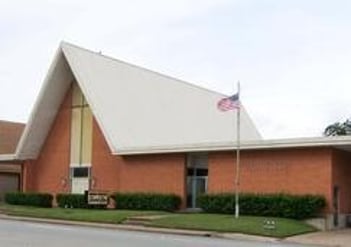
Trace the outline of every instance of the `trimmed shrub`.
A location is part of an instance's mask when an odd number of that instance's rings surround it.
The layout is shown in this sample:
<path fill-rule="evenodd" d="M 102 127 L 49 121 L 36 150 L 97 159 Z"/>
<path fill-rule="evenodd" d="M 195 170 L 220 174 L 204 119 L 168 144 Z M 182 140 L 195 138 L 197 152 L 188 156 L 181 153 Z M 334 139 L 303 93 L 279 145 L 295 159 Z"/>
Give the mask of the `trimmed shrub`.
<path fill-rule="evenodd" d="M 5 193 L 5 202 L 9 204 L 16 205 L 36 206 L 37 207 L 52 207 L 52 203 L 53 197 L 51 194 L 45 193 L 31 193 L 15 192 Z"/>
<path fill-rule="evenodd" d="M 323 196 L 313 195 L 298 195 L 276 194 L 240 194 L 240 211 L 241 215 L 266 216 L 299 219 L 306 219 L 317 215 L 326 205 L 326 201 Z M 214 213 L 233 214 L 235 210 L 235 195 L 231 193 L 227 193 L 223 194 L 205 194 L 198 197 L 198 204 L 205 212 Z"/>
<path fill-rule="evenodd" d="M 88 208 L 88 204 L 87 204 L 85 195 L 83 194 L 57 194 L 56 197 L 56 201 L 59 207 L 64 208 Z"/>
<path fill-rule="evenodd" d="M 115 201 L 116 209 L 121 209 L 144 210 L 154 210 L 169 211 L 173 211 L 179 208 L 181 202 L 181 198 L 179 196 L 171 194 L 167 194 L 145 193 L 116 193 L 112 196 Z"/>

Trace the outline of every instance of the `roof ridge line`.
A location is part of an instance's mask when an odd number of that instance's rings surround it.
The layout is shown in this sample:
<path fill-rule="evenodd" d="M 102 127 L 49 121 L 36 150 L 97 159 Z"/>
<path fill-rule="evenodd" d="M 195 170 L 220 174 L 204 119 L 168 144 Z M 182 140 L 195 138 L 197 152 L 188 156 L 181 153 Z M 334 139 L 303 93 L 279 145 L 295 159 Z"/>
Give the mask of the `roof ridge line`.
<path fill-rule="evenodd" d="M 111 60 L 117 62 L 143 70 L 157 75 L 171 79 L 184 84 L 188 86 L 216 94 L 221 97 L 225 97 L 229 95 L 227 95 L 208 88 L 203 87 L 196 84 L 194 84 L 185 80 L 180 79 L 173 76 L 168 75 L 158 72 L 154 70 L 143 67 L 139 65 L 133 64 L 133 63 L 121 60 L 114 57 L 97 52 L 94 51 L 65 41 L 61 41 L 60 46 L 65 45 L 71 46 L 85 51 Z"/>

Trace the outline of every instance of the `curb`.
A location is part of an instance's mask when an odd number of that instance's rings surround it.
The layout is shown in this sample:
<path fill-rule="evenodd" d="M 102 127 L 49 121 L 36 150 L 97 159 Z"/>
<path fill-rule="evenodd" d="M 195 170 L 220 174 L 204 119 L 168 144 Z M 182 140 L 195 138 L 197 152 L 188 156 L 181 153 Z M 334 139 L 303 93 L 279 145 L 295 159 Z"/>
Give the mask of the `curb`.
<path fill-rule="evenodd" d="M 281 242 L 281 239 L 276 238 L 259 236 L 249 235 L 237 233 L 223 233 L 208 231 L 190 230 L 167 228 L 162 228 L 147 226 L 138 226 L 132 225 L 114 224 L 102 223 L 90 222 L 74 221 L 54 219 L 43 218 L 27 217 L 17 216 L 13 216 L 5 214 L 0 214 L 0 219 L 7 220 L 20 221 L 38 223 L 51 224 L 71 226 L 90 227 L 115 230 L 135 231 L 151 233 L 168 234 L 190 236 L 204 237 L 217 238 L 237 240 L 243 240 L 259 242 Z"/>

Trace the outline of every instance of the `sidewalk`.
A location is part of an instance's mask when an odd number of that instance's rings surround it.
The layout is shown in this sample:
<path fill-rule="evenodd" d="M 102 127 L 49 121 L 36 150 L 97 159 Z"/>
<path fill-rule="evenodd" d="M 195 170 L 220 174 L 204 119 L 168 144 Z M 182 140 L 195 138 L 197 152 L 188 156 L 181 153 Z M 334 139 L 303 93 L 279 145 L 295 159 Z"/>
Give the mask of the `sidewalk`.
<path fill-rule="evenodd" d="M 333 247 L 347 247 L 351 246 L 351 229 L 343 229 L 339 230 L 327 231 L 322 232 L 318 232 L 301 235 L 290 237 L 285 239 L 284 241 L 291 242 L 291 243 L 312 244 L 316 244 Z"/>

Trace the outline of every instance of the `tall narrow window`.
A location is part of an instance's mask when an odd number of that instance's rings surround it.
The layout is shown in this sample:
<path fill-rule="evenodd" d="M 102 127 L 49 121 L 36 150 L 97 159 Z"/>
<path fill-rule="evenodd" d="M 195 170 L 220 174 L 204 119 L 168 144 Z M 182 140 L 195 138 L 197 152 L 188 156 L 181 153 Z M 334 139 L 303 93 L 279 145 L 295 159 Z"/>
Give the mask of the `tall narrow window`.
<path fill-rule="evenodd" d="M 92 148 L 92 132 L 93 118 L 92 113 L 85 98 L 80 89 L 77 83 L 73 83 L 72 102 L 72 108 L 71 131 L 70 165 L 71 171 L 71 189 L 72 193 L 82 193 L 87 190 L 89 190 L 91 168 Z"/>
<path fill-rule="evenodd" d="M 91 166 L 92 140 L 92 114 L 90 109 L 80 89 L 76 83 L 73 87 L 72 110 L 71 137 L 71 167 L 87 166 Z"/>

